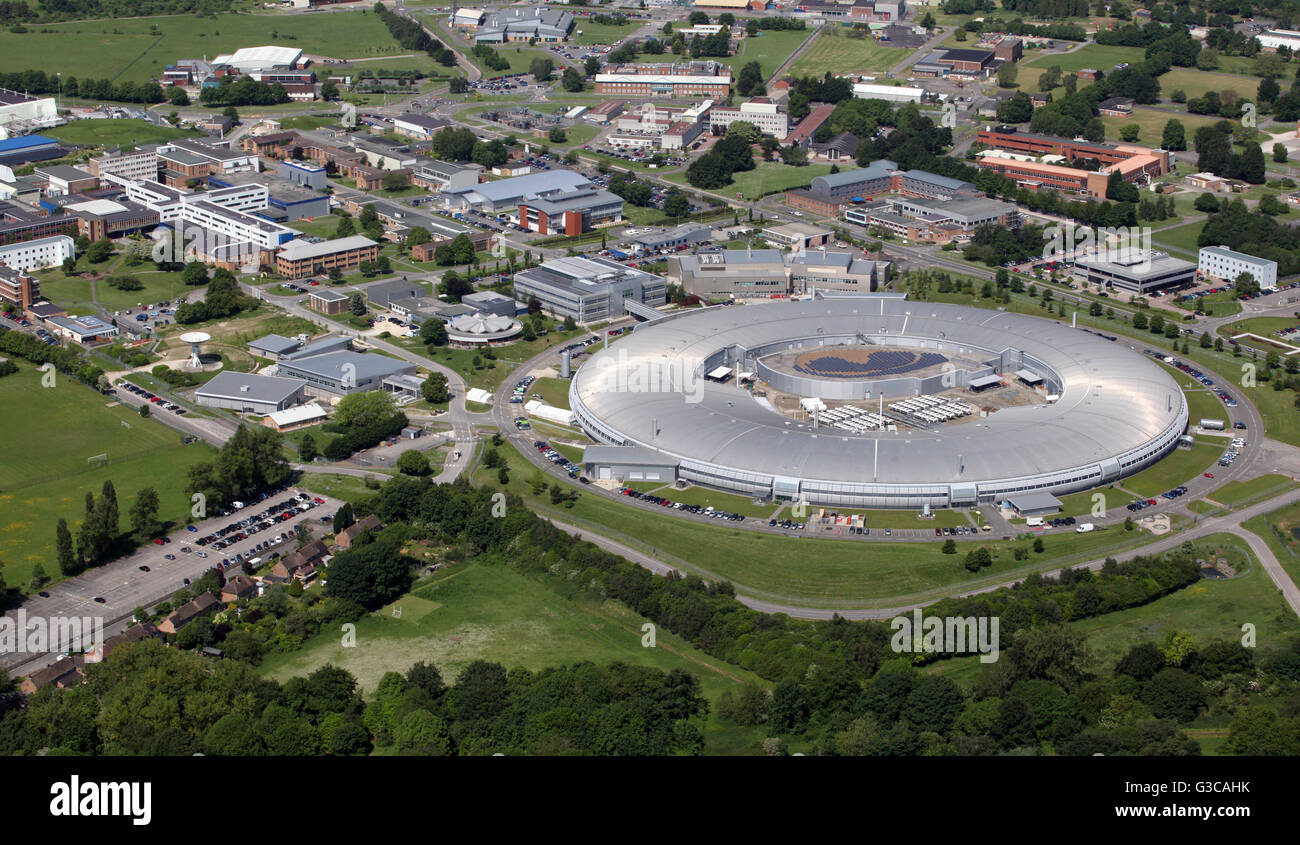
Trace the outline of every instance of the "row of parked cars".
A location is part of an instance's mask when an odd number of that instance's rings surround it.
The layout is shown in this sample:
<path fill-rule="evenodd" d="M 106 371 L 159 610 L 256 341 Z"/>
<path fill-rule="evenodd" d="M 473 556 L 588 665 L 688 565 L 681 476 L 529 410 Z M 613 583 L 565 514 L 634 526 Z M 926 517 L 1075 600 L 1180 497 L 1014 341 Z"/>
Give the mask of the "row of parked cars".
<path fill-rule="evenodd" d="M 1215 383 L 1192 365 L 1166 355 L 1160 350 L 1144 349 L 1145 353 L 1162 361 L 1186 373 L 1207 387 L 1213 387 Z M 1215 391 L 1223 398 L 1231 399 L 1222 389 Z"/>
<path fill-rule="evenodd" d="M 1156 505 L 1158 500 L 1152 499 L 1136 499 L 1126 507 L 1130 512 L 1137 512 Z"/>
<path fill-rule="evenodd" d="M 721 519 L 740 522 L 745 520 L 744 515 L 719 510 L 709 506 L 693 505 L 675 501 L 649 493 L 645 493 L 628 487 L 620 488 L 620 494 L 658 505 L 704 516 L 715 519 Z"/>
<path fill-rule="evenodd" d="M 123 381 L 119 385 L 124 389 L 133 393 L 160 407 L 177 415 L 184 415 L 188 412 L 185 408 L 167 401 L 156 395 L 130 382 Z"/>
<path fill-rule="evenodd" d="M 1057 517 L 1043 521 L 1045 525 L 1051 527 L 1066 527 L 1076 525 L 1076 519 L 1073 517 Z"/>
<path fill-rule="evenodd" d="M 776 519 L 769 519 L 768 527 L 780 527 L 789 530 L 800 531 L 805 528 L 805 523 L 787 519 L 778 520 Z"/>
<path fill-rule="evenodd" d="M 223 549 L 248 538 L 253 535 L 271 528 L 276 524 L 289 520 L 297 513 L 302 513 L 324 503 L 323 499 L 304 493 L 300 493 L 292 497 L 265 508 L 256 514 L 229 524 L 206 536 L 199 538 L 196 543 L 202 546 L 211 546 L 216 549 Z M 235 502 L 231 504 L 237 510 L 247 506 L 241 502 Z M 194 526 L 188 526 L 191 531 L 198 531 Z M 222 516 L 229 515 L 223 509 Z"/>
<path fill-rule="evenodd" d="M 1188 492 L 1188 488 L 1185 486 L 1180 486 L 1160 494 L 1164 498 L 1171 501 L 1184 495 Z"/>
<path fill-rule="evenodd" d="M 1232 441 L 1230 447 L 1218 461 L 1218 465 L 1222 467 L 1228 467 L 1235 461 L 1236 457 L 1240 454 L 1240 450 L 1244 448 L 1245 442 L 1244 438 L 1237 437 Z"/>
<path fill-rule="evenodd" d="M 567 472 L 571 478 L 579 478 L 581 471 L 581 466 L 569 460 L 544 441 L 534 441 L 534 445 L 541 454 L 551 462 Z M 591 483 L 584 475 L 579 480 L 583 483 Z"/>
<path fill-rule="evenodd" d="M 531 376 L 526 376 L 518 382 L 514 388 L 510 403 L 515 404 L 519 404 L 523 403 L 526 395 L 527 388 L 535 381 L 535 377 Z"/>

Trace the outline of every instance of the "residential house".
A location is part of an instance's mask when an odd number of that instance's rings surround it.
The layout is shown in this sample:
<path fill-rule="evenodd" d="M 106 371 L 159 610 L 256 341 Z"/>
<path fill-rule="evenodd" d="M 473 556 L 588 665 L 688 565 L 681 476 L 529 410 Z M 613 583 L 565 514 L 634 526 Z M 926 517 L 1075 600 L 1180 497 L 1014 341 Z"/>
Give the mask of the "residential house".
<path fill-rule="evenodd" d="M 220 609 L 222 605 L 220 601 L 205 591 L 189 602 L 176 609 L 165 618 L 158 626 L 159 631 L 169 634 L 175 634 L 182 628 L 201 616 Z"/>
<path fill-rule="evenodd" d="M 349 549 L 358 535 L 365 531 L 374 532 L 383 526 L 377 516 L 370 514 L 337 534 L 335 540 L 335 545 L 341 549 Z"/>

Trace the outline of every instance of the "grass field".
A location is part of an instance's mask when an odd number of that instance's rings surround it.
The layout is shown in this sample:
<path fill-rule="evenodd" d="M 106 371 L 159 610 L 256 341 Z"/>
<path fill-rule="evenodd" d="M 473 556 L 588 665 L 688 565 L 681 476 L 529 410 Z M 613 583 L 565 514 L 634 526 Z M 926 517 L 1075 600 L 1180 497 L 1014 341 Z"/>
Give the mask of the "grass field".
<path fill-rule="evenodd" d="M 1116 64 L 1127 62 L 1131 64 L 1144 61 L 1144 52 L 1142 48 L 1090 44 L 1068 54 L 1045 54 L 1025 64 L 1028 66 L 1046 69 L 1058 65 L 1063 71 L 1072 72 L 1087 68 L 1098 69 L 1108 74 Z"/>
<path fill-rule="evenodd" d="M 1148 498 L 1152 498 L 1197 476 L 1211 467 L 1224 450 L 1220 446 L 1197 443 L 1190 449 L 1176 449 L 1153 466 L 1119 482 L 1126 489 Z"/>
<path fill-rule="evenodd" d="M 1168 100 L 1176 89 L 1186 93 L 1188 99 L 1198 99 L 1209 91 L 1221 92 L 1227 90 L 1233 90 L 1240 99 L 1255 100 L 1260 80 L 1256 78 L 1226 73 L 1204 71 L 1193 68 L 1176 67 L 1159 77 L 1162 99 Z M 1183 119 L 1196 116 L 1187 115 L 1179 118 Z"/>
<path fill-rule="evenodd" d="M 1113 530 L 1047 536 L 1045 553 L 1031 555 L 1028 561 L 1013 562 L 1011 548 L 1029 545 L 1027 541 L 990 540 L 986 536 L 958 542 L 959 554 L 944 555 L 939 542 L 852 542 L 757 534 L 749 531 L 629 510 L 627 505 L 592 495 L 582 495 L 572 509 L 553 508 L 546 497 L 533 497 L 526 482 L 533 469 L 513 448 L 506 446 L 499 449 L 511 468 L 509 487 L 538 511 L 578 526 L 584 526 L 706 578 L 730 580 L 743 594 L 769 600 L 821 607 L 885 606 L 944 595 L 956 584 L 992 584 L 1011 577 L 1129 549 L 1150 540 L 1150 536 Z M 973 580 L 961 564 L 967 551 L 986 545 L 994 555 L 994 564 Z M 495 472 L 479 470 L 475 481 L 491 489 L 498 489 Z"/>
<path fill-rule="evenodd" d="M 752 61 L 759 61 L 764 82 L 789 58 L 812 33 L 807 30 L 787 30 L 783 31 L 765 31 L 759 36 L 741 39 L 737 53 L 730 57 L 716 60 L 733 68 L 733 77 L 737 75 L 742 67 Z"/>
<path fill-rule="evenodd" d="M 280 119 L 282 131 L 295 130 L 311 131 L 325 127 L 339 126 L 340 115 L 308 115 Z"/>
<path fill-rule="evenodd" d="M 860 40 L 839 36 L 829 36 L 829 28 L 796 62 L 791 72 L 794 77 L 812 76 L 821 77 L 828 71 L 834 74 L 857 72 L 873 72 L 886 71 L 910 56 L 915 50 L 885 45 L 870 38 Z"/>
<path fill-rule="evenodd" d="M 776 162 L 757 161 L 755 170 L 733 173 L 733 184 L 716 189 L 717 194 L 742 196 L 746 199 L 756 200 L 770 193 L 808 186 L 813 178 L 830 173 L 831 165 L 819 164 L 797 167 Z M 673 173 L 663 178 L 687 185 L 685 173 Z"/>
<path fill-rule="evenodd" d="M 479 659 L 501 663 L 509 670 L 520 668 L 534 670 L 589 661 L 603 665 L 615 661 L 665 670 L 684 669 L 699 679 L 703 694 L 714 702 L 723 691 L 738 689 L 743 682 L 767 686 L 759 677 L 707 655 L 660 627 L 654 648 L 641 647 L 644 619 L 617 602 L 561 597 L 545 586 L 502 566 L 470 563 L 439 571 L 389 607 L 363 617 L 356 625 L 356 647 L 342 648 L 337 632 L 322 633 L 295 652 L 272 655 L 258 670 L 279 680 L 308 673 L 327 663 L 352 671 L 368 697 L 385 671 L 406 672 L 417 660 L 433 663 L 450 683 L 468 663 Z M 719 724 L 712 714 L 706 729 L 706 753 L 727 753 L 756 740 L 744 731 Z"/>
<path fill-rule="evenodd" d="M 1243 333 L 1252 333 L 1271 338 L 1276 331 L 1300 325 L 1300 320 L 1292 317 L 1253 317 L 1231 323 L 1221 327 L 1218 331 L 1225 339 Z"/>
<path fill-rule="evenodd" d="M 1107 140 L 1120 140 L 1120 128 L 1126 125 L 1136 123 L 1140 128 L 1140 133 L 1137 143 L 1158 146 L 1162 143 L 1164 127 L 1170 119 L 1177 119 L 1182 123 L 1186 134 L 1189 138 L 1201 127 L 1215 123 L 1218 119 L 1205 116 L 1170 112 L 1151 108 L 1135 107 L 1132 116 L 1123 118 L 1101 117 L 1102 122 L 1105 127 Z"/>
<path fill-rule="evenodd" d="M 41 133 L 69 144 L 81 146 L 126 146 L 159 143 L 185 137 L 194 137 L 202 134 L 191 130 L 182 130 L 164 126 L 157 126 L 146 121 L 135 119 L 109 119 L 105 120 L 77 120 Z M 0 33 L 1 41 L 4 33 Z"/>
<path fill-rule="evenodd" d="M 536 393 L 541 396 L 542 401 L 551 406 L 566 409 L 570 408 L 568 397 L 570 383 L 568 379 L 554 378 L 539 378 L 528 389 L 529 394 Z"/>
<path fill-rule="evenodd" d="M 379 490 L 367 488 L 363 478 L 349 475 L 308 472 L 303 472 L 297 484 L 311 491 L 320 494 L 327 494 L 338 499 L 354 503 L 375 496 Z M 382 483 L 387 479 L 387 474 L 376 472 L 373 477 Z M 321 442 L 318 437 L 317 444 Z"/>
<path fill-rule="evenodd" d="M 631 20 L 621 26 L 599 24 L 589 20 L 578 18 L 574 30 L 570 35 L 567 43 L 587 46 L 596 45 L 610 45 L 635 32 L 638 27 Z"/>
<path fill-rule="evenodd" d="M 1152 240 L 1155 244 L 1180 253 L 1191 260 L 1195 260 L 1199 250 L 1197 240 L 1206 223 L 1202 220 L 1197 222 L 1187 224 L 1162 231 L 1157 231 L 1152 234 Z"/>
<path fill-rule="evenodd" d="M 79 277 L 68 277 L 58 268 L 39 273 L 42 293 L 52 301 L 75 313 L 101 310 L 92 303 L 92 288 L 100 307 L 109 311 L 136 309 L 140 303 L 155 304 L 165 300 L 172 300 L 193 290 L 182 282 L 180 272 L 161 271 L 150 269 L 153 265 L 148 263 L 132 267 L 123 266 L 117 261 L 110 264 L 100 265 L 95 270 L 106 268 L 114 275 L 129 275 L 139 280 L 144 288 L 136 291 L 123 291 L 109 286 L 105 280 L 90 281 Z"/>
<path fill-rule="evenodd" d="M 1291 477 L 1278 474 L 1269 474 L 1246 481 L 1231 481 L 1210 496 L 1213 500 L 1235 507 L 1258 500 L 1272 497 L 1295 488 L 1298 484 Z"/>
<path fill-rule="evenodd" d="M 192 14 L 40 25 L 23 34 L 0 31 L 0 67 L 6 70 L 34 69 L 76 77 L 142 82 L 157 78 L 165 67 L 182 57 L 211 57 L 258 44 L 300 48 L 309 54 L 348 59 L 405 53 L 378 17 L 368 11 L 361 12 L 282 16 L 278 15 L 220 14 L 214 20 Z"/>
<path fill-rule="evenodd" d="M 0 465 L 0 557 L 5 563 L 5 577 L 11 587 L 26 587 L 35 563 L 41 563 L 49 577 L 59 577 L 54 547 L 56 520 L 66 518 L 74 534 L 84 512 L 84 497 L 87 490 L 99 495 L 105 480 L 111 479 L 117 491 L 122 529 L 129 530 L 128 511 L 139 489 L 152 485 L 160 495 L 160 520 L 181 520 L 189 511 L 190 501 L 185 492 L 187 467 L 214 454 L 210 447 L 200 444 L 182 445 L 180 435 L 158 422 L 140 417 L 137 413 L 60 374 L 53 387 L 43 388 L 36 367 L 21 361 L 19 373 L 0 379 L 0 431 L 9 447 Z M 107 456 L 104 464 L 86 459 L 103 454 Z M 34 448 L 11 448 L 16 444 L 27 444 Z"/>

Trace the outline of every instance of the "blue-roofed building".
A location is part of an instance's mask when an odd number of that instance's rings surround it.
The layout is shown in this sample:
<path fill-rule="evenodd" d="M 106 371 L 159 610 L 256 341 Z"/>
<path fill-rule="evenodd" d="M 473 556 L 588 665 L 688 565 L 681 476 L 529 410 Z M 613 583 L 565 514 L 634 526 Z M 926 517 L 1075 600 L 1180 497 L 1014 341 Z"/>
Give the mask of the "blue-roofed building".
<path fill-rule="evenodd" d="M 28 135 L 0 140 L 0 165 L 11 166 L 60 158 L 68 152 L 65 148 L 61 147 L 58 141 L 41 135 Z"/>

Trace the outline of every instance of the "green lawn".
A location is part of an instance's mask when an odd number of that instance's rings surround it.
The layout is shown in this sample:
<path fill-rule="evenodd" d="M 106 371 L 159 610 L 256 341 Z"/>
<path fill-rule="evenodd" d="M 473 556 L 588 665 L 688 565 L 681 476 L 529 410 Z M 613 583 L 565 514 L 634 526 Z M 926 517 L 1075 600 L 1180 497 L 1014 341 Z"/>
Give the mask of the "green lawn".
<path fill-rule="evenodd" d="M 336 631 L 322 633 L 294 652 L 271 655 L 258 670 L 279 680 L 304 675 L 328 663 L 351 671 L 367 696 L 374 691 L 384 671 L 406 672 L 417 660 L 433 663 L 449 683 L 472 660 L 498 661 L 510 670 L 523 668 L 536 671 L 551 666 L 588 661 L 604 665 L 615 661 L 667 670 L 682 669 L 699 678 L 704 696 L 715 702 L 724 690 L 737 690 L 743 682 L 767 686 L 758 676 L 709 656 L 662 628 L 657 630 L 655 648 L 642 647 L 644 619 L 616 601 L 597 601 L 584 596 L 562 597 L 548 587 L 502 566 L 471 562 L 435 572 L 404 597 L 358 621 L 355 647 L 343 648 Z M 724 740 L 735 731 L 719 724 L 715 713 L 706 727 L 706 753 L 727 753 L 734 749 Z M 757 732 L 743 741 L 751 743 L 761 738 Z"/>
<path fill-rule="evenodd" d="M 1159 77 L 1162 99 L 1168 100 L 1175 90 L 1182 90 L 1190 100 L 1203 97 L 1206 92 L 1232 90 L 1238 95 L 1239 99 L 1255 100 L 1260 79 L 1227 73 L 1203 71 L 1193 68 L 1176 67 Z M 1180 119 L 1196 118 L 1192 115 L 1179 115 Z M 1180 104 L 1174 104 L 1179 108 L 1185 108 Z"/>
<path fill-rule="evenodd" d="M 587 19 L 577 18 L 574 31 L 570 35 L 568 43 L 587 46 L 596 45 L 611 45 L 636 31 L 638 27 L 633 21 L 628 21 L 622 26 L 599 24 Z"/>
<path fill-rule="evenodd" d="M 1289 317 L 1253 317 L 1231 323 L 1221 327 L 1218 332 L 1226 339 L 1244 333 L 1253 333 L 1273 340 L 1275 331 L 1300 325 L 1300 319 Z"/>
<path fill-rule="evenodd" d="M 539 378 L 528 389 L 528 394 L 536 393 L 541 396 L 542 401 L 551 406 L 569 410 L 570 406 L 568 397 L 570 385 L 569 379 L 553 378 Z"/>
<path fill-rule="evenodd" d="M 81 146 L 102 146 L 106 147 L 154 144 L 185 137 L 194 137 L 202 134 L 194 131 L 154 125 L 143 120 L 131 119 L 110 119 L 106 120 L 77 120 L 41 133 L 66 143 Z M 0 31 L 0 44 L 7 34 Z"/>
<path fill-rule="evenodd" d="M 733 195 L 750 200 L 756 200 L 768 194 L 795 188 L 807 187 L 815 177 L 828 174 L 832 165 L 816 164 L 798 167 L 775 162 L 758 161 L 755 170 L 733 173 L 733 184 L 716 189 L 715 193 L 722 195 Z M 663 178 L 686 185 L 685 173 L 673 173 Z"/>
<path fill-rule="evenodd" d="M 0 32 L 0 53 L 7 69 L 33 69 L 80 78 L 107 78 L 111 80 L 143 82 L 157 78 L 165 67 L 182 57 L 209 58 L 245 47 L 271 45 L 299 48 L 312 55 L 339 58 L 356 58 L 406 53 L 374 14 L 367 11 L 321 14 L 222 14 L 213 19 L 192 14 L 48 24 L 29 27 L 27 34 Z"/>
<path fill-rule="evenodd" d="M 378 490 L 365 487 L 365 478 L 348 475 L 309 472 L 300 473 L 299 486 L 318 494 L 328 495 L 338 499 L 354 503 L 371 498 L 377 494 Z M 381 482 L 387 480 L 387 473 L 376 472 L 373 477 Z M 323 445 L 322 437 L 314 434 L 318 447 Z"/>
<path fill-rule="evenodd" d="M 1155 245 L 1180 253 L 1190 260 L 1196 260 L 1199 250 L 1197 240 L 1206 222 L 1203 220 L 1152 233 L 1152 240 Z"/>
<path fill-rule="evenodd" d="M 332 127 L 339 126 L 340 114 L 330 115 L 310 115 L 284 118 L 280 120 L 282 131 L 295 130 L 311 131 L 326 127 Z"/>
<path fill-rule="evenodd" d="M 1197 476 L 1211 467 L 1222 453 L 1223 447 L 1214 445 L 1197 443 L 1190 449 L 1176 449 L 1153 466 L 1119 482 L 1124 488 L 1151 499 Z"/>
<path fill-rule="evenodd" d="M 302 219 L 291 221 L 285 224 L 289 227 L 305 234 L 327 239 L 332 239 L 343 216 L 338 214 L 330 214 L 308 219 Z"/>
<path fill-rule="evenodd" d="M 721 63 L 733 67 L 733 77 L 737 75 L 743 66 L 756 60 L 760 63 L 763 78 L 765 82 L 799 47 L 813 33 L 808 30 L 790 30 L 780 31 L 771 30 L 762 32 L 759 36 L 742 38 L 735 56 L 717 59 Z"/>
<path fill-rule="evenodd" d="M 99 495 L 105 480 L 112 480 L 117 491 L 122 530 L 129 530 L 128 511 L 138 490 L 151 485 L 160 493 L 160 519 L 176 521 L 187 517 L 191 504 L 185 492 L 187 468 L 195 462 L 210 458 L 214 450 L 203 444 L 182 445 L 180 434 L 156 421 L 143 418 L 134 411 L 59 373 L 54 387 L 41 387 L 41 376 L 32 365 L 19 361 L 20 371 L 0 380 L 0 431 L 8 447 L 0 464 L 0 560 L 5 562 L 4 573 L 9 586 L 25 589 L 35 563 L 41 562 L 48 576 L 60 578 L 54 548 L 56 520 L 66 518 L 74 534 L 84 512 L 84 497 L 87 490 Z M 87 462 L 98 455 L 106 455 L 104 461 Z"/>
<path fill-rule="evenodd" d="M 42 293 L 53 302 L 69 309 L 71 313 L 101 310 L 92 304 L 91 290 L 93 285 L 95 298 L 102 308 L 110 312 L 137 308 L 139 304 L 156 304 L 164 300 L 172 300 L 193 290 L 182 282 L 180 272 L 159 271 L 151 269 L 154 265 L 148 263 L 133 267 L 117 264 L 109 271 L 114 275 L 130 275 L 143 284 L 142 290 L 125 291 L 109 286 L 104 278 L 94 282 L 78 277 L 67 277 L 59 268 L 39 273 Z M 110 267 L 106 264 L 97 269 Z"/>
<path fill-rule="evenodd" d="M 1108 140 L 1120 140 L 1120 128 L 1130 124 L 1136 124 L 1141 128 L 1137 143 L 1159 147 L 1162 143 L 1164 127 L 1170 119 L 1177 119 L 1182 123 L 1186 134 L 1190 138 L 1200 127 L 1215 124 L 1219 119 L 1205 116 L 1170 112 L 1152 108 L 1136 107 L 1132 115 L 1124 118 L 1101 117 Z"/>
<path fill-rule="evenodd" d="M 867 73 L 885 71 L 907 58 L 914 50 L 892 46 L 869 38 L 858 40 L 839 35 L 831 36 L 833 29 L 827 28 L 814 44 L 800 57 L 793 67 L 791 73 L 795 77 L 812 76 L 821 77 L 828 71 L 834 74 L 861 72 Z"/>
<path fill-rule="evenodd" d="M 527 483 L 533 467 L 509 445 L 498 448 L 512 469 L 508 489 L 526 499 L 538 511 L 580 527 L 584 526 L 706 578 L 730 580 L 744 594 L 764 599 L 819 607 L 886 606 L 945 595 L 957 584 L 973 587 L 1133 548 L 1152 539 L 1149 535 L 1108 530 L 1082 534 L 1071 532 L 1045 538 L 1046 551 L 1021 562 L 1013 562 L 1011 549 L 1029 542 L 992 540 L 985 536 L 958 542 L 959 554 L 943 555 L 940 542 L 907 543 L 823 540 L 759 534 L 750 531 L 630 510 L 630 505 L 583 493 L 572 509 L 550 506 L 548 497 L 533 497 Z M 992 567 L 973 580 L 962 565 L 965 551 L 978 546 L 987 546 L 995 557 Z M 478 470 L 475 481 L 490 489 L 499 488 L 494 471 Z"/>
<path fill-rule="evenodd" d="M 1210 496 L 1215 501 L 1235 507 L 1250 503 L 1254 501 L 1273 497 L 1295 488 L 1297 484 L 1289 475 L 1269 474 L 1246 481 L 1231 481 Z"/>
<path fill-rule="evenodd" d="M 1026 63 L 1027 66 L 1046 68 L 1058 66 L 1064 71 L 1072 72 L 1087 68 L 1097 69 L 1109 74 L 1116 64 L 1127 62 L 1131 64 L 1145 60 L 1143 48 L 1089 44 L 1069 54 L 1046 54 Z"/>

